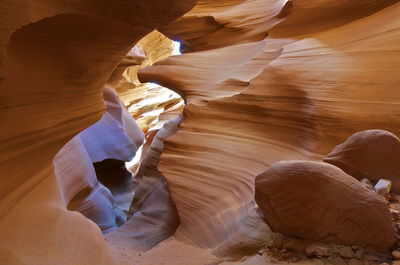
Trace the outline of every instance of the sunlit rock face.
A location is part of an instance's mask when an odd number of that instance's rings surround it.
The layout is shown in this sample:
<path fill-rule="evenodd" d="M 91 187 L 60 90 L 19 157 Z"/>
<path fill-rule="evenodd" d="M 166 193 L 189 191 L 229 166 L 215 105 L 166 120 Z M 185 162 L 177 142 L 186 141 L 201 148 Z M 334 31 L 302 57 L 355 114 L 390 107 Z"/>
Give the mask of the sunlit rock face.
<path fill-rule="evenodd" d="M 144 133 L 148 133 L 150 129 L 158 130 L 165 122 L 178 116 L 183 110 L 184 103 L 181 97 L 177 93 L 155 83 L 141 83 L 138 79 L 137 74 L 138 70 L 144 67 L 153 65 L 156 62 L 174 55 L 180 54 L 180 46 L 179 42 L 175 42 L 165 36 L 157 31 L 153 31 L 140 40 L 127 55 L 125 59 L 127 61 L 133 57 L 142 59 L 137 61 L 136 65 L 132 65 L 126 68 L 126 63 L 122 62 L 119 67 L 125 66 L 122 78 L 118 82 L 114 84 L 116 90 L 130 113 Z"/>
<path fill-rule="evenodd" d="M 154 81 L 172 88 L 179 92 L 188 102 L 184 111 L 184 120 L 176 134 L 168 138 L 158 168 L 167 178 L 173 200 L 177 207 L 181 222 L 175 237 L 186 242 L 203 247 L 215 247 L 224 242 L 253 206 L 254 178 L 274 163 L 283 160 L 319 160 L 356 131 L 378 128 L 390 131 L 396 135 L 400 133 L 396 122 L 399 117 L 399 93 L 400 75 L 394 70 L 399 63 L 399 17 L 400 5 L 389 1 L 368 5 L 364 1 L 324 2 L 308 1 L 309 6 L 303 1 L 293 1 L 291 11 L 287 9 L 289 4 L 276 2 L 273 6 L 266 2 L 249 1 L 221 2 L 216 12 L 236 21 L 246 21 L 243 25 L 231 23 L 198 33 L 210 23 L 198 23 L 198 16 L 190 27 L 189 22 L 178 25 L 179 21 L 190 18 L 190 12 L 175 22 L 175 26 L 164 30 L 179 35 L 184 45 L 197 52 L 186 52 L 182 56 L 169 58 L 139 71 L 139 79 L 143 82 Z M 294 20 L 290 24 L 262 24 L 274 34 L 264 39 L 259 37 L 241 39 L 242 35 L 255 33 L 245 29 L 264 20 L 251 19 L 258 12 L 246 13 L 250 8 L 236 13 L 238 7 L 246 5 L 255 7 L 257 2 L 257 10 L 266 14 L 263 8 L 271 10 L 272 18 Z M 211 15 L 213 3 L 202 1 L 191 12 L 195 12 L 199 8 Z M 228 45 L 226 29 L 230 24 L 237 25 L 236 34 Z M 346 15 L 346 20 L 341 16 L 320 16 L 316 9 Z M 321 28 L 313 25 L 323 25 L 327 20 L 330 24 Z M 195 42 L 197 34 L 201 35 L 201 41 Z M 217 15 L 213 15 L 214 20 L 219 21 Z"/>
<path fill-rule="evenodd" d="M 175 133 L 181 120 L 178 116 L 183 110 L 184 102 L 178 94 L 166 88 L 154 83 L 140 83 L 137 77 L 137 70 L 169 56 L 179 54 L 179 43 L 172 41 L 157 31 L 153 31 L 140 40 L 130 51 L 116 69 L 108 82 L 116 90 L 127 109 L 125 109 L 116 97 L 116 93 L 109 93 L 104 95 L 107 110 L 113 113 L 111 121 L 105 116 L 99 122 L 80 133 L 88 144 L 97 159 L 92 159 L 95 167 L 97 176 L 102 183 L 109 187 L 114 197 L 118 199 L 117 205 L 127 214 L 128 222 L 119 230 L 107 235 L 108 242 L 114 247 L 131 248 L 147 250 L 174 234 L 179 221 L 175 206 L 170 197 L 167 183 L 164 177 L 157 170 L 158 160 L 153 158 L 160 155 L 162 143 L 165 138 Z M 139 126 L 145 135 L 145 141 L 139 139 L 138 143 L 131 145 L 129 139 L 129 133 L 137 138 L 141 133 L 137 133 Z M 120 162 L 127 161 L 126 165 L 133 174 L 134 180 Z M 132 117 L 136 120 L 129 129 L 123 125 L 133 121 Z M 173 118 L 178 118 L 169 125 L 164 124 Z M 121 113 L 126 120 L 117 119 Z M 135 157 L 128 155 L 135 153 Z M 108 139 L 103 137 L 111 135 Z M 111 100 L 111 104 L 107 103 Z M 129 205 L 125 204 L 129 201 Z"/>

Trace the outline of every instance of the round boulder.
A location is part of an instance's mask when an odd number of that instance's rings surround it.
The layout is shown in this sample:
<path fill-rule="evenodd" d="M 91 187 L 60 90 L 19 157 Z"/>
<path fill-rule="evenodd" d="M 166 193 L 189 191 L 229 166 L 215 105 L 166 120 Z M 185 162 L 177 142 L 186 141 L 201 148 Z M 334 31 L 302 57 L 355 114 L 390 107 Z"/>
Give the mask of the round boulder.
<path fill-rule="evenodd" d="M 333 151 L 325 157 L 323 161 L 334 165 L 340 168 L 348 174 L 358 179 L 366 178 L 375 182 L 381 179 L 391 179 L 393 186 L 393 190 L 396 192 L 400 192 L 400 141 L 395 135 L 387 131 L 381 130 L 365 130 L 356 133 L 351 136 L 343 143 L 335 147 Z"/>
<path fill-rule="evenodd" d="M 267 222 L 275 232 L 312 241 L 350 245 L 355 245 L 380 251 L 387 251 L 395 244 L 395 232 L 388 206 L 383 198 L 367 189 L 355 179 L 336 167 L 327 163 L 321 162 L 297 161 L 283 161 L 275 164 L 263 173 L 256 177 L 255 186 L 255 200 L 265 216 Z"/>

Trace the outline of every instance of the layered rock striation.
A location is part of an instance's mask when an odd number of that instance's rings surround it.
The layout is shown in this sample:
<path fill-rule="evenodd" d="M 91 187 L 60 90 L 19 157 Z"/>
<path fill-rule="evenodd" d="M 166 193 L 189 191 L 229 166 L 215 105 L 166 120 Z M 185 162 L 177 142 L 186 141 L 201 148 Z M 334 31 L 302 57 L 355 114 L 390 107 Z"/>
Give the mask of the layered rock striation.
<path fill-rule="evenodd" d="M 107 141 L 96 141 L 92 147 L 75 135 L 102 119 L 118 120 L 117 124 L 126 136 L 137 135 L 121 111 L 117 116 L 104 115 L 103 88 L 107 81 L 123 95 L 132 86 L 118 87 L 125 63 L 141 64 L 146 60 L 140 50 L 132 48 L 142 37 L 156 29 L 167 36 L 182 41 L 185 55 L 166 59 L 139 71 L 138 77 L 141 82 L 155 82 L 167 86 L 183 96 L 187 103 L 179 129 L 171 136 L 174 129 L 152 134 L 156 139 L 154 146 L 149 140 L 149 158 L 143 165 L 141 173 L 151 169 L 162 178 L 142 187 L 152 221 L 163 215 L 168 222 L 156 223 L 156 228 L 167 226 L 149 246 L 174 233 L 177 240 L 205 248 L 214 248 L 217 255 L 237 249 L 235 259 L 240 259 L 240 241 L 251 227 L 255 209 L 254 198 L 255 177 L 277 162 L 284 160 L 320 160 L 336 146 L 358 131 L 380 128 L 398 135 L 400 77 L 398 73 L 400 32 L 400 4 L 394 0 L 372 1 L 239 0 L 119 1 L 41 1 L 26 0 L 0 3 L 0 16 L 4 19 L 0 28 L 0 163 L 0 256 L 3 264 L 116 264 L 98 227 L 82 215 L 67 208 L 88 203 L 90 210 L 80 209 L 103 227 L 112 227 L 115 216 L 112 193 L 97 183 L 90 163 L 110 158 L 121 161 L 132 156 L 138 144 L 130 137 L 123 155 L 118 151 L 108 152 Z M 77 150 L 79 154 L 55 176 L 53 159 L 63 147 L 67 150 Z M 386 249 L 392 241 L 385 212 L 380 212 L 384 218 L 375 222 L 387 235 L 387 241 L 375 235 Z M 262 239 L 250 237 L 247 242 L 258 247 Z M 110 219 L 97 219 L 100 207 Z M 143 118 L 143 128 L 152 124 L 153 118 Z M 345 180 L 341 187 L 359 190 Z M 142 234 L 133 232 L 132 237 L 153 233 L 150 228 Z M 143 202 L 138 198 L 133 204 L 132 211 Z M 383 204 L 372 195 L 370 204 Z M 261 235 L 268 237 L 268 230 L 265 226 Z M 355 201 L 364 209 L 357 194 Z M 130 76 L 135 80 L 137 67 Z M 158 198 L 165 198 L 160 208 Z M 131 243 L 129 235 L 123 245 Z"/>
<path fill-rule="evenodd" d="M 1 117 L 0 170 L 1 174 L 0 197 L 0 250 L 3 264 L 115 264 L 99 228 L 79 213 L 67 210 L 63 196 L 54 173 L 53 159 L 58 151 L 70 140 L 81 131 L 100 119 L 105 109 L 103 101 L 102 89 L 114 69 L 135 43 L 159 25 L 166 24 L 190 10 L 193 5 L 190 1 L 124 1 L 112 3 L 105 1 L 63 1 L 41 2 L 29 1 L 7 2 L 0 3 L 0 15 L 3 19 L 0 36 L 0 95 Z"/>
<path fill-rule="evenodd" d="M 273 14 L 285 14 L 286 22 L 293 17 L 293 24 L 271 26 L 271 35 L 257 40 L 249 37 L 247 42 L 236 39 L 242 37 L 240 29 L 228 45 L 211 44 L 215 39 L 228 40 L 223 27 L 201 33 L 202 37 L 192 39 L 199 31 L 200 25 L 185 28 L 179 35 L 190 49 L 182 56 L 164 60 L 139 71 L 139 79 L 143 81 L 154 81 L 174 89 L 189 102 L 184 111 L 184 121 L 176 134 L 168 139 L 158 167 L 168 180 L 173 200 L 177 207 L 181 222 L 175 238 L 203 247 L 215 247 L 224 242 L 251 208 L 254 194 L 254 178 L 274 163 L 283 160 L 304 160 L 319 161 L 338 144 L 357 131 L 378 128 L 400 134 L 395 125 L 399 112 L 397 87 L 400 81 L 395 69 L 399 61 L 399 17 L 400 4 L 389 1 L 368 5 L 361 1 L 324 4 L 316 1 L 307 5 L 302 1 L 293 1 L 290 13 L 283 2 Z M 242 21 L 254 16 L 236 12 L 227 5 L 221 5 L 224 14 L 236 15 Z M 316 10 L 346 14 L 346 18 L 320 15 Z M 323 27 L 314 26 L 329 21 L 329 26 Z M 252 5 L 251 1 L 244 1 L 237 5 Z M 353 9 L 357 8 L 357 15 L 351 16 Z M 206 9 L 207 4 L 202 2 L 202 8 Z M 250 21 L 239 27 L 250 25 Z"/>

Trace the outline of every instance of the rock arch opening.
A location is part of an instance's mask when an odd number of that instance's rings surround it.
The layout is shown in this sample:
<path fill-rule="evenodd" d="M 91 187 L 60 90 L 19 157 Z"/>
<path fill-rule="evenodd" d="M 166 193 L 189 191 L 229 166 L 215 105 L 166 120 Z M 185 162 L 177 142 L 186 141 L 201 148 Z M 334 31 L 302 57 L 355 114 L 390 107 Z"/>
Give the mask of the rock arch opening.
<path fill-rule="evenodd" d="M 140 214 L 141 208 L 159 183 L 163 183 L 162 193 L 168 193 L 165 180 L 160 176 L 158 181 L 149 182 L 144 163 L 151 152 L 152 144 L 158 132 L 168 121 L 179 117 L 184 108 L 184 101 L 176 92 L 152 82 L 142 83 L 137 79 L 137 71 L 167 57 L 180 54 L 180 43 L 169 39 L 157 31 L 153 31 L 144 37 L 132 48 L 111 75 L 103 90 L 104 102 L 106 106 L 106 112 L 100 120 L 77 135 L 58 153 L 55 159 L 56 173 L 62 182 L 64 171 L 76 173 L 75 180 L 81 184 L 75 188 L 75 192 L 69 202 L 68 209 L 78 211 L 96 223 L 104 233 L 109 233 L 122 225 L 135 214 Z M 65 157 L 72 154 L 80 158 L 75 162 L 84 166 L 68 170 L 68 165 L 62 162 Z M 147 224 L 139 216 L 138 220 L 131 223 L 141 222 L 142 227 Z M 140 228 L 134 224 L 130 226 L 137 232 Z M 178 218 L 175 212 L 173 220 Z M 147 182 L 144 189 L 142 182 Z M 70 193 L 70 186 L 65 193 Z"/>

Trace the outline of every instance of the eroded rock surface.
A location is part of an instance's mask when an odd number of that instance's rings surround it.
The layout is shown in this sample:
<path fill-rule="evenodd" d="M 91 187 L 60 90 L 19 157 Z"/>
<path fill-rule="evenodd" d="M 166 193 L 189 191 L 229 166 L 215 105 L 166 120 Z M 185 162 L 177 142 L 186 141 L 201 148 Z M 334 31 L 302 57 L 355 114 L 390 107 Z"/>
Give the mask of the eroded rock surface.
<path fill-rule="evenodd" d="M 400 135 L 397 124 L 399 119 L 399 44 L 400 4 L 394 0 L 319 1 L 315 0 L 236 0 L 162 1 L 156 0 L 134 1 L 42 1 L 24 0 L 0 2 L 0 106 L 1 112 L 0 173 L 0 261 L 6 264 L 51 264 L 70 265 L 138 263 L 143 264 L 200 264 L 210 259 L 210 253 L 195 246 L 217 248 L 226 244 L 220 253 L 229 253 L 239 245 L 227 239 L 241 238 L 239 227 L 253 210 L 254 178 L 276 162 L 286 159 L 319 160 L 350 135 L 361 130 L 380 128 Z M 118 78 L 127 62 L 139 65 L 146 59 L 140 49 L 132 50 L 133 44 L 156 28 L 166 35 L 181 40 L 187 54 L 180 58 L 170 58 L 139 72 L 139 80 L 163 82 L 183 96 L 190 104 L 185 107 L 184 120 L 178 132 L 166 140 L 157 171 L 168 180 L 159 186 L 164 191 L 168 183 L 180 222 L 175 238 L 167 241 L 151 255 L 140 258 L 129 247 L 117 253 L 118 262 L 114 262 L 98 227 L 80 214 L 67 210 L 67 200 L 75 197 L 76 187 L 93 183 L 91 177 L 64 190 L 57 181 L 52 164 L 54 156 L 63 146 L 80 132 L 100 119 L 104 111 L 102 89 L 107 80 Z M 167 203 L 158 208 L 157 189 L 142 185 L 154 212 L 166 210 L 171 204 Z M 157 120 L 157 115 L 142 115 L 144 127 L 151 127 Z M 271 260 L 264 255 L 249 259 L 249 264 L 263 264 Z M 91 196 L 94 205 L 112 205 L 110 201 Z M 91 159 L 106 152 L 104 145 Z M 119 241 L 124 247 L 132 243 L 129 239 Z M 68 183 L 76 178 L 71 175 L 61 183 Z M 133 155 L 132 150 L 124 150 L 127 157 Z M 158 212 L 148 221 L 163 216 Z"/>
<path fill-rule="evenodd" d="M 387 8 L 371 8 L 362 1 L 350 2 L 320 1 L 307 1 L 313 22 L 309 23 L 311 17 L 300 13 L 308 8 L 298 8 L 303 2 L 293 0 L 293 10 L 287 17 L 297 16 L 298 21 L 285 31 L 286 38 L 266 37 L 264 46 L 256 43 L 244 43 L 234 37 L 230 46 L 208 46 L 222 30 L 205 32 L 197 50 L 191 36 L 196 36 L 196 27 L 186 27 L 184 31 L 191 34 L 182 35 L 183 43 L 188 39 L 193 51 L 176 58 L 169 58 L 139 72 L 139 79 L 143 81 L 165 82 L 186 97 L 189 103 L 184 110 L 185 119 L 177 133 L 167 139 L 158 169 L 167 177 L 173 199 L 180 214 L 181 223 L 175 237 L 198 246 L 214 248 L 224 241 L 248 212 L 254 195 L 254 178 L 274 163 L 283 160 L 308 160 L 319 161 L 339 143 L 355 132 L 372 128 L 379 128 L 399 134 L 398 126 L 394 125 L 399 118 L 398 91 L 400 77 L 395 70 L 399 62 L 399 3 L 387 3 Z M 329 8 L 325 9 L 324 4 L 328 3 L 339 13 L 348 15 L 350 19 L 336 22 L 325 28 L 306 29 L 303 25 L 325 24 L 325 17 L 311 11 L 322 9 L 329 14 Z M 235 58 L 239 59 L 240 67 L 232 67 Z M 357 18 L 351 18 L 351 12 L 357 7 Z M 243 52 L 248 52 L 248 59 L 240 59 Z M 304 28 L 307 35 L 296 35 Z M 270 30 L 279 32 L 278 25 Z M 336 18 L 331 16 L 329 20 L 335 22 Z M 209 88 L 210 78 L 214 84 Z M 243 13 L 243 20 L 249 18 Z"/>
<path fill-rule="evenodd" d="M 3 25 L 0 29 L 0 96 L 1 119 L 0 168 L 1 175 L 0 196 L 0 251 L 8 255 L 1 255 L 3 264 L 29 264 L 40 265 L 57 264 L 61 265 L 116 264 L 109 251 L 99 227 L 79 213 L 67 210 L 63 196 L 55 175 L 53 165 L 54 156 L 64 145 L 80 132 L 100 119 L 105 109 L 101 90 L 114 69 L 136 42 L 159 25 L 167 24 L 191 9 L 194 3 L 190 1 L 130 1 L 112 2 L 99 0 L 91 1 L 28 1 L 1 1 L 0 6 L 0 15 Z"/>
<path fill-rule="evenodd" d="M 322 242 L 361 246 L 383 251 L 389 250 L 395 244 L 395 233 L 388 206 L 383 198 L 365 188 L 355 179 L 345 173 L 340 169 L 327 163 L 319 162 L 295 161 L 284 161 L 275 164 L 256 178 L 256 184 L 255 200 L 263 212 L 266 220 L 273 230 L 288 235 L 309 240 Z"/>

